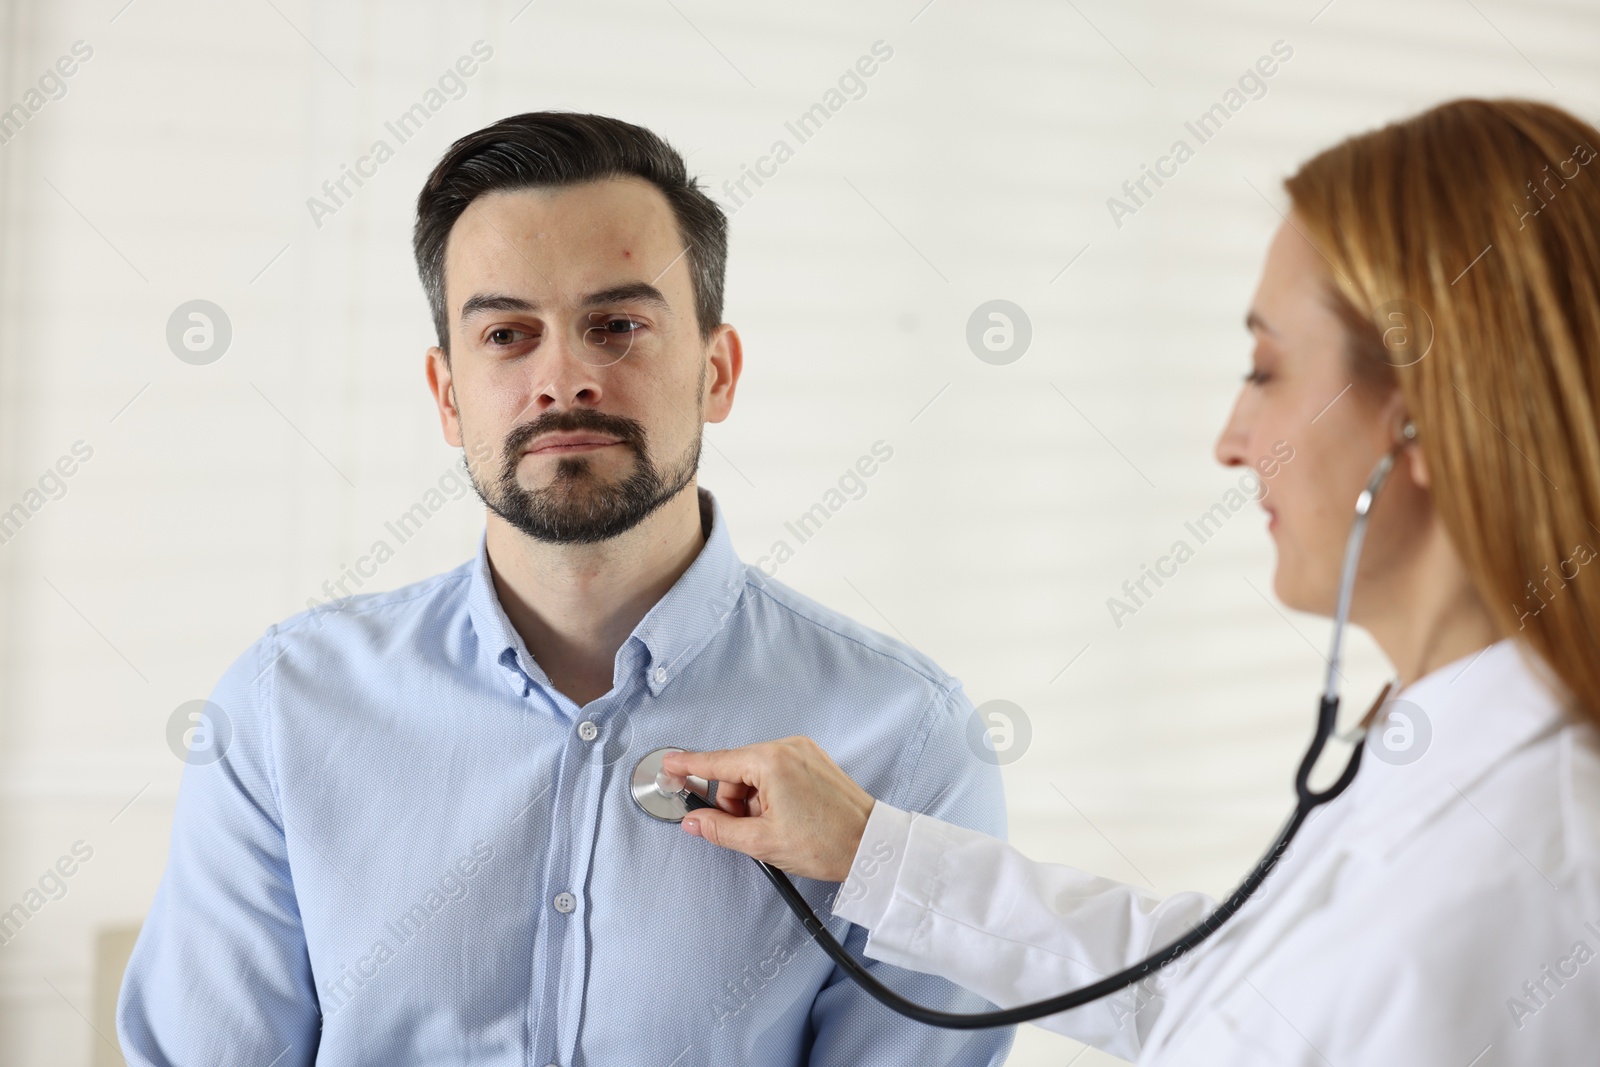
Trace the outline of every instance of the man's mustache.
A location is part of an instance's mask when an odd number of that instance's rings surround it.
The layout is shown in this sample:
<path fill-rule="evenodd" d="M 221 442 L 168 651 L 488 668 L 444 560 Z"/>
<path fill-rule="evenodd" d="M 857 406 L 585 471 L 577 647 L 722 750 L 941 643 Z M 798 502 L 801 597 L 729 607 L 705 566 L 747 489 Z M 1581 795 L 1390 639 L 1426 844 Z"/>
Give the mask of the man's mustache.
<path fill-rule="evenodd" d="M 585 408 L 579 408 L 555 412 L 546 412 L 531 422 L 518 427 L 509 434 L 506 440 L 505 456 L 513 461 L 532 440 L 547 433 L 588 431 L 608 435 L 637 450 L 645 440 L 644 426 L 635 419 L 608 414 Z"/>

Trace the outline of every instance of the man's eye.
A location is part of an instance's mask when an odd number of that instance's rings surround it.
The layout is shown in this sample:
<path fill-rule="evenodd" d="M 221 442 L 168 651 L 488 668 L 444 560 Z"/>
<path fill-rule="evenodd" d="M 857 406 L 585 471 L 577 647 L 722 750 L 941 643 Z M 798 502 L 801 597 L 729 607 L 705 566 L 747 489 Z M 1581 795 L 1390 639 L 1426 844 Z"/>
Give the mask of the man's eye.
<path fill-rule="evenodd" d="M 529 336 L 526 332 L 507 327 L 493 329 L 488 335 L 488 339 L 491 345 L 501 347 L 516 343 L 515 335 Z"/>
<path fill-rule="evenodd" d="M 1270 379 L 1270 375 L 1264 371 L 1256 368 L 1245 374 L 1243 379 L 1247 383 L 1257 385 L 1263 385 Z"/>
<path fill-rule="evenodd" d="M 636 332 L 644 327 L 644 323 L 627 318 L 614 318 L 596 324 L 594 328 L 615 334 L 624 334 Z"/>

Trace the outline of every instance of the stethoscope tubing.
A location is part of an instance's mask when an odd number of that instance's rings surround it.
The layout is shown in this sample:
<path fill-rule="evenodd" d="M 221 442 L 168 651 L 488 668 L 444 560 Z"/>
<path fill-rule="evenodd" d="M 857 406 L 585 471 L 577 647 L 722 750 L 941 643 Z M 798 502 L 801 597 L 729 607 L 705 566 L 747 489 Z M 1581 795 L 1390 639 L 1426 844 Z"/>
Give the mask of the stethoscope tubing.
<path fill-rule="evenodd" d="M 1188 933 L 1139 963 L 1091 984 L 1054 997 L 1006 1009 L 974 1013 L 954 1013 L 931 1009 L 906 999 L 882 984 L 832 936 L 783 871 L 763 861 L 753 860 L 819 946 L 857 984 L 886 1007 L 917 1022 L 944 1029 L 975 1030 L 1020 1024 L 1079 1007 L 1111 995 L 1140 981 L 1201 945 L 1249 900 L 1281 858 L 1312 809 L 1334 798 L 1355 776 L 1363 749 L 1356 747 L 1340 782 L 1308 802 L 1300 803 L 1258 865 L 1225 902 Z M 691 792 L 688 799 L 691 809 L 712 806 Z"/>
<path fill-rule="evenodd" d="M 1326 683 L 1319 704 L 1315 734 L 1296 772 L 1296 809 L 1252 871 L 1221 905 L 1186 934 L 1134 965 L 1083 987 L 1046 999 L 1006 1009 L 973 1013 L 954 1013 L 930 1009 L 902 997 L 882 984 L 834 938 L 782 870 L 768 863 L 753 859 L 820 948 L 860 987 L 891 1010 L 922 1024 L 953 1030 L 977 1030 L 1019 1024 L 1080 1007 L 1131 986 L 1194 950 L 1208 939 L 1250 899 L 1274 869 L 1313 810 L 1334 800 L 1348 788 L 1358 774 L 1364 747 L 1360 737 L 1340 777 L 1324 791 L 1311 790 L 1309 778 L 1335 728 L 1340 700 L 1337 685 L 1342 635 L 1347 622 L 1356 571 L 1370 509 L 1401 449 L 1415 437 L 1415 430 L 1408 421 L 1403 442 L 1380 458 L 1358 500 L 1343 562 Z M 683 793 L 689 809 L 714 808 L 713 804 L 686 788 Z"/>

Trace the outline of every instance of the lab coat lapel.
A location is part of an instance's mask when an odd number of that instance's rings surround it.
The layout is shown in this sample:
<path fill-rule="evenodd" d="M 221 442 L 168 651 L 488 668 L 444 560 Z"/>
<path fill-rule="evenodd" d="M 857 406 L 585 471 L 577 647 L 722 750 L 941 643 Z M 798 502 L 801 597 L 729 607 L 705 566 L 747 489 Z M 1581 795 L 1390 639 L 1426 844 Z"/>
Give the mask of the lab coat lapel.
<path fill-rule="evenodd" d="M 1199 961 L 1184 987 L 1184 1002 L 1173 1002 L 1170 1025 L 1157 1025 L 1145 1054 L 1156 1058 L 1228 997 L 1277 950 L 1300 924 L 1313 921 L 1332 904 L 1336 887 L 1347 866 L 1369 872 L 1463 795 L 1508 753 L 1561 726 L 1563 705 L 1537 673 L 1537 662 L 1518 660 L 1520 652 L 1508 638 L 1482 651 L 1481 657 L 1465 657 L 1433 672 L 1395 695 L 1423 710 L 1433 732 L 1428 748 L 1413 763 L 1396 766 L 1372 754 L 1373 736 L 1355 784 L 1303 827 L 1293 852 L 1231 924 L 1218 933 L 1210 958 Z"/>
<path fill-rule="evenodd" d="M 1439 669 L 1400 692 L 1397 699 L 1426 714 L 1432 737 L 1419 759 L 1404 765 L 1388 764 L 1373 755 L 1384 725 L 1375 722 L 1362 774 L 1373 778 L 1349 829 L 1353 846 L 1379 857 L 1389 857 L 1451 805 L 1470 797 L 1473 787 L 1507 755 L 1562 727 L 1564 719 L 1563 702 L 1552 690 L 1552 682 L 1541 679 L 1543 668 L 1511 639 L 1506 639 Z"/>

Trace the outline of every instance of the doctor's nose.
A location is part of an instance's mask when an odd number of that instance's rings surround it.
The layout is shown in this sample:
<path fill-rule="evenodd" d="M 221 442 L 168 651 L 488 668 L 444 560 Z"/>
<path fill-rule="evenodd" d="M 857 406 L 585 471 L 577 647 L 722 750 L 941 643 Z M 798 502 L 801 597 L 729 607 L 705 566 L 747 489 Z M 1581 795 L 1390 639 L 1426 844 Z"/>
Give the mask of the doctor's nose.
<path fill-rule="evenodd" d="M 1242 466 L 1251 460 L 1247 451 L 1249 436 L 1248 428 L 1243 425 L 1236 405 L 1222 429 L 1214 446 L 1214 455 L 1218 463 L 1226 467 Z"/>

